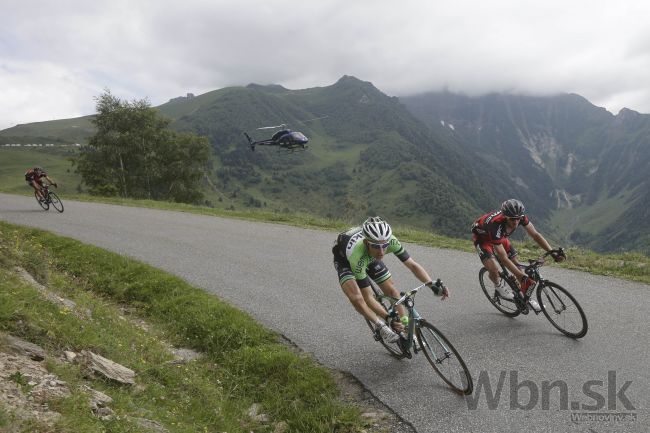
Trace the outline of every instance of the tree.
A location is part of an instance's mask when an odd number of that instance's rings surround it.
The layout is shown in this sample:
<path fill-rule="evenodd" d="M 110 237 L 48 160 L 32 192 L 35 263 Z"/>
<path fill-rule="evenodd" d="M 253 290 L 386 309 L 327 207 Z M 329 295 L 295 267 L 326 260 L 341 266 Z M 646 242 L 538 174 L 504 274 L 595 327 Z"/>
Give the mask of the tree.
<path fill-rule="evenodd" d="M 201 182 L 210 163 L 210 146 L 207 138 L 188 133 L 178 133 L 169 129 L 170 120 L 162 116 L 147 100 L 122 101 L 107 90 L 96 99 L 97 116 L 92 120 L 98 130 L 76 160 L 77 170 L 81 175 L 91 194 L 104 195 L 117 195 L 127 198 L 148 198 L 156 200 L 170 200 L 179 202 L 196 203 L 202 199 Z"/>

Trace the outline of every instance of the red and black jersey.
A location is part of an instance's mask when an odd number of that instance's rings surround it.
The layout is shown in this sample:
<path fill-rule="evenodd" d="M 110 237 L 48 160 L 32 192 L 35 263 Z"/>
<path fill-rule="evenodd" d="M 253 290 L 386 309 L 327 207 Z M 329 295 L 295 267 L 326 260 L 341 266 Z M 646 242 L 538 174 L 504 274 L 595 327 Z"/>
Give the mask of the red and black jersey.
<path fill-rule="evenodd" d="M 46 172 L 41 170 L 37 172 L 33 169 L 29 169 L 25 174 L 25 180 L 28 182 L 36 181 L 40 182 L 40 179 L 47 176 Z"/>
<path fill-rule="evenodd" d="M 503 243 L 513 232 L 507 233 L 507 226 L 506 222 L 507 218 L 503 215 L 501 211 L 493 211 L 482 216 L 477 219 L 472 226 L 472 231 L 475 236 L 475 240 L 479 243 L 489 242 L 492 243 Z M 523 216 L 519 224 L 526 227 L 530 222 L 527 216 Z"/>

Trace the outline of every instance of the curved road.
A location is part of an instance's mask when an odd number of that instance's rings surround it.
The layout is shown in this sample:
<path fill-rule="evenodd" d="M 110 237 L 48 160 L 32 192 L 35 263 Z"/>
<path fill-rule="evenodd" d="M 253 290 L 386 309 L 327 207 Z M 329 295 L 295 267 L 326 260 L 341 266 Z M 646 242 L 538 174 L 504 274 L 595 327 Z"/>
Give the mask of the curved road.
<path fill-rule="evenodd" d="M 501 315 L 488 303 L 477 284 L 478 259 L 472 254 L 406 244 L 408 252 L 435 277 L 441 277 L 453 291 L 450 300 L 442 302 L 425 292 L 417 298 L 418 312 L 433 321 L 457 347 L 469 366 L 477 388 L 470 398 L 460 397 L 448 390 L 420 354 L 409 360 L 394 360 L 371 337 L 364 322 L 353 310 L 338 287 L 330 251 L 336 233 L 159 210 L 65 201 L 66 211 L 62 214 L 40 211 L 32 198 L 0 194 L 0 220 L 37 227 L 138 259 L 179 276 L 245 310 L 263 324 L 278 331 L 327 366 L 349 372 L 359 379 L 372 393 L 420 432 L 644 432 L 650 431 L 649 406 L 650 288 L 646 285 L 549 267 L 543 269 L 544 276 L 565 286 L 581 302 L 591 325 L 586 337 L 576 342 L 559 334 L 543 316 L 532 315 L 511 319 Z M 386 260 L 397 282 L 409 288 L 418 283 L 392 255 Z"/>

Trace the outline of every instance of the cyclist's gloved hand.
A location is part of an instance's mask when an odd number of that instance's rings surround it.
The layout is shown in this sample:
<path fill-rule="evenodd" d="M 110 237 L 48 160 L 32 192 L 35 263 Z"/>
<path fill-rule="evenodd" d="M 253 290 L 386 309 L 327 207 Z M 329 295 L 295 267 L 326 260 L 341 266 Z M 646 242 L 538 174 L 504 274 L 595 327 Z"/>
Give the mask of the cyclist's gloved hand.
<path fill-rule="evenodd" d="M 551 253 L 551 255 L 555 262 L 561 262 L 565 260 L 566 259 L 566 255 L 563 248 L 559 248 Z"/>
<path fill-rule="evenodd" d="M 449 289 L 445 286 L 443 286 L 443 291 L 441 296 L 441 300 L 444 300 L 448 298 L 450 294 Z"/>
<path fill-rule="evenodd" d="M 432 290 L 436 296 L 441 296 L 441 300 L 443 300 L 449 297 L 449 291 L 448 289 L 439 278 L 435 282 L 431 281 L 431 282 L 426 283 L 427 286 L 432 289 Z"/>
<path fill-rule="evenodd" d="M 58 184 L 56 183 L 52 183 L 52 185 L 56 188 L 58 188 Z"/>

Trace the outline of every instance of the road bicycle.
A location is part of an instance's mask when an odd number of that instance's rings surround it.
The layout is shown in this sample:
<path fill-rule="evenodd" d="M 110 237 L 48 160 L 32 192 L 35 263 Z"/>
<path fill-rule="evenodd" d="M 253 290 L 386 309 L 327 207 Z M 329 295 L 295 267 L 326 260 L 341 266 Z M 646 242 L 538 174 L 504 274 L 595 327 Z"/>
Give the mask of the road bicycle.
<path fill-rule="evenodd" d="M 51 204 L 60 214 L 65 210 L 62 203 L 58 196 L 53 192 L 49 190 L 49 185 L 43 185 L 41 191 L 43 198 L 39 197 L 38 191 L 34 190 L 35 197 L 40 206 L 45 210 L 49 210 Z"/>
<path fill-rule="evenodd" d="M 396 310 L 396 306 L 403 305 L 407 309 L 409 321 L 405 331 L 399 334 L 401 338 L 394 344 L 384 340 L 371 322 L 367 321 L 368 325 L 373 333 L 374 339 L 382 344 L 389 352 L 393 356 L 399 359 L 410 358 L 415 354 L 423 352 L 427 360 L 437 374 L 457 393 L 467 395 L 473 392 L 473 381 L 467 366 L 458 352 L 449 341 L 437 328 L 420 316 L 414 308 L 415 296 L 425 283 L 405 293 L 401 293 L 401 297 L 397 299 L 386 295 L 373 283 L 371 285 L 375 298 L 387 310 L 388 326 L 393 321 L 400 321 L 399 316 Z M 438 287 L 442 287 L 442 282 L 437 280 Z"/>
<path fill-rule="evenodd" d="M 520 265 L 521 269 L 536 283 L 528 287 L 525 293 L 522 293 L 515 276 L 510 273 L 503 264 L 499 263 L 502 270 L 499 274 L 502 280 L 501 284 L 508 284 L 512 290 L 515 296 L 513 300 L 503 299 L 488 277 L 488 271 L 484 266 L 479 272 L 479 282 L 485 295 L 493 306 L 506 316 L 513 317 L 523 314 L 528 314 L 530 310 L 529 301 L 535 291 L 541 311 L 554 327 L 565 335 L 575 339 L 581 338 L 586 335 L 588 328 L 587 318 L 582 308 L 578 302 L 566 289 L 555 283 L 541 277 L 539 268 L 544 265 L 546 256 L 558 254 L 563 255 L 565 251 L 561 248 L 556 250 L 552 250 L 537 259 L 531 259 L 528 266 Z M 536 315 L 540 313 L 533 309 Z"/>

